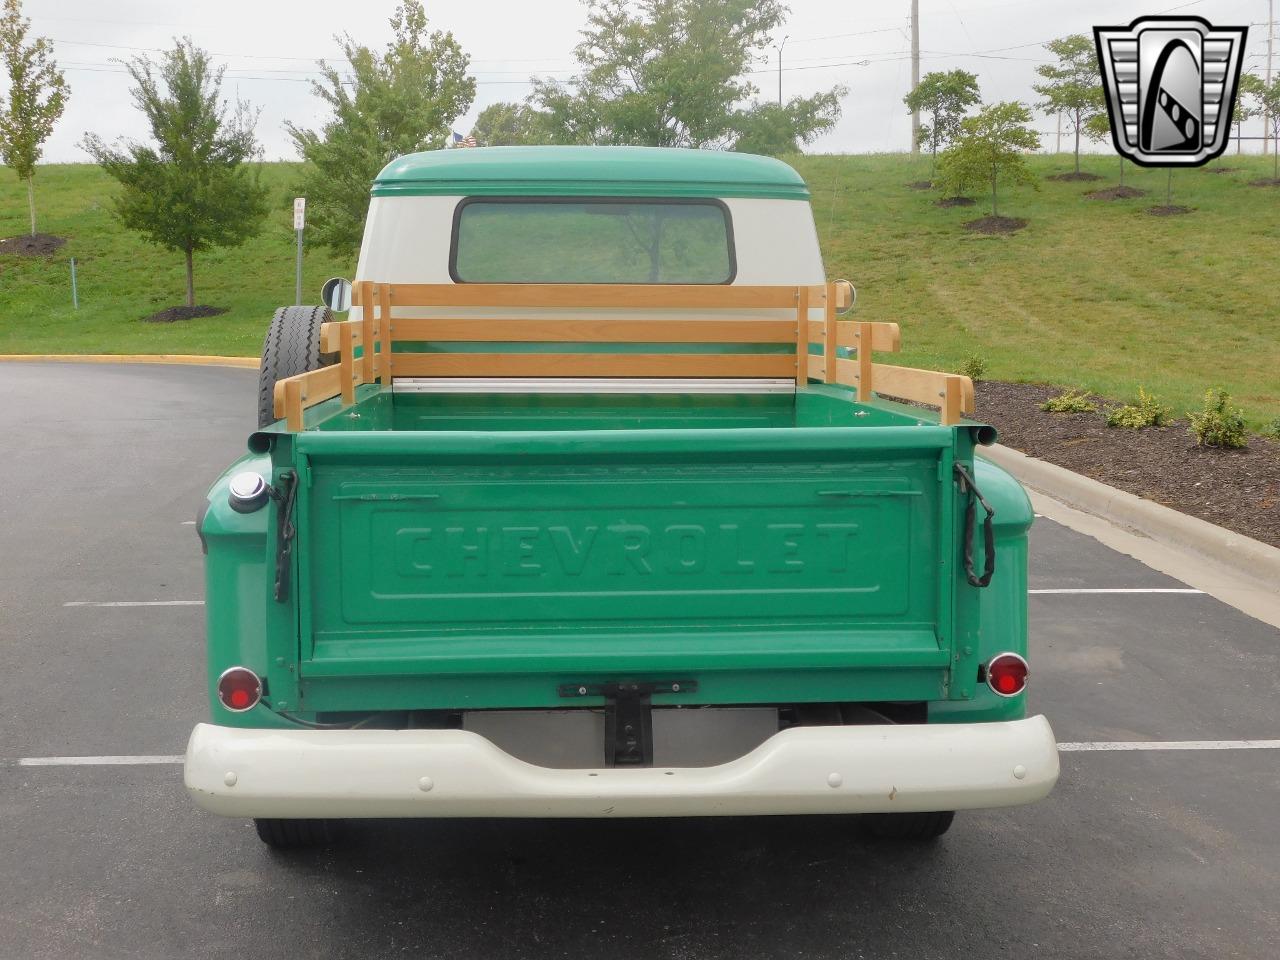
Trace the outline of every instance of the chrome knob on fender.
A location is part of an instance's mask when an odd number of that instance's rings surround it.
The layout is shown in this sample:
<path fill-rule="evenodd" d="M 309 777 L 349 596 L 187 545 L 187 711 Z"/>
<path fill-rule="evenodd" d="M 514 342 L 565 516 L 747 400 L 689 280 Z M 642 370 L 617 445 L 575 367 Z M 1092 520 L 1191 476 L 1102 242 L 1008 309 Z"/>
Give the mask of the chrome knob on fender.
<path fill-rule="evenodd" d="M 260 474 L 250 471 L 235 474 L 228 483 L 229 503 L 233 510 L 242 513 L 251 513 L 263 507 L 270 498 L 270 486 Z"/>

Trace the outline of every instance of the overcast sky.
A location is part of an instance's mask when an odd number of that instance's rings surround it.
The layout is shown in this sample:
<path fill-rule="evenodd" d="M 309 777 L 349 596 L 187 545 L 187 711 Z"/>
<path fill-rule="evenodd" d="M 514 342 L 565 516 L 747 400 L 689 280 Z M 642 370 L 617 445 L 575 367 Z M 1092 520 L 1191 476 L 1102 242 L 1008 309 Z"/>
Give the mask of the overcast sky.
<path fill-rule="evenodd" d="M 262 111 L 257 132 L 269 159 L 296 159 L 282 124 L 287 119 L 304 126 L 319 125 L 325 114 L 306 81 L 317 59 L 339 55 L 332 35 L 347 31 L 359 42 L 380 48 L 390 38 L 389 17 L 399 0 L 239 0 L 177 4 L 169 0 L 23 0 L 37 33 L 52 38 L 72 91 L 66 112 L 45 148 L 46 162 L 75 162 L 89 159 L 77 144 L 87 130 L 107 138 L 145 136 L 145 128 L 128 95 L 129 79 L 114 61 L 168 46 L 175 36 L 189 35 L 227 67 L 224 92 L 249 100 Z M 1034 67 L 1047 56 L 1039 44 L 1055 37 L 1089 30 L 1094 25 L 1126 24 L 1136 16 L 1174 11 L 1197 15 L 1221 25 L 1252 24 L 1246 67 L 1260 72 L 1265 59 L 1267 0 L 1147 0 L 1051 0 L 1042 3 L 1001 0 L 921 0 L 922 72 L 962 67 L 979 75 L 984 100 L 1033 99 Z M 841 82 L 850 90 L 838 128 L 809 148 L 813 152 L 874 152 L 909 148 L 909 119 L 900 101 L 910 86 L 909 0 L 792 0 L 783 55 L 783 96 L 812 93 Z M 585 17 L 580 0 L 468 0 L 426 4 L 432 28 L 451 30 L 471 59 L 479 90 L 471 111 L 453 124 L 465 133 L 480 110 L 495 101 L 523 99 L 530 74 L 567 78 L 573 74 L 572 50 Z M 771 49 L 755 77 L 763 97 L 777 97 L 777 58 Z M 1046 148 L 1054 145 L 1055 121 L 1039 118 Z"/>

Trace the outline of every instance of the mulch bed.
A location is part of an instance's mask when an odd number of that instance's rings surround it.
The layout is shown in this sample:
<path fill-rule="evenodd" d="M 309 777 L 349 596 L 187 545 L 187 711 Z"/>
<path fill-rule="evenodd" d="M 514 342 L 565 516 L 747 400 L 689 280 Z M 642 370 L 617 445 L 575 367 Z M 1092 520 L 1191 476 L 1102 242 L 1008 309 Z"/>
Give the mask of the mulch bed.
<path fill-rule="evenodd" d="M 26 235 L 0 240 L 0 254 L 22 256 L 47 256 L 52 254 L 66 243 L 66 238 L 53 235 L 37 233 L 33 235 Z"/>
<path fill-rule="evenodd" d="M 922 180 L 909 183 L 906 186 L 911 189 L 918 190 L 927 190 L 932 189 L 933 186 L 932 181 L 926 180 Z"/>
<path fill-rule="evenodd" d="M 1073 172 L 1051 175 L 1045 179 L 1058 182 L 1078 182 L 1095 181 L 1105 179 L 1100 175 L 1082 171 L 1080 172 Z"/>
<path fill-rule="evenodd" d="M 962 207 L 966 207 L 975 205 L 977 201 L 972 198 L 961 196 L 942 198 L 935 201 L 936 206 L 945 208 Z"/>
<path fill-rule="evenodd" d="M 227 313 L 229 308 L 224 308 L 206 305 L 197 305 L 193 307 L 183 306 L 170 307 L 143 318 L 143 322 L 158 323 L 168 323 L 192 319 L 216 316 Z"/>
<path fill-rule="evenodd" d="M 1147 191 L 1128 186 L 1117 186 L 1088 192 L 1083 195 L 1088 199 L 1110 201 L 1115 200 L 1138 198 L 1146 195 Z"/>
<path fill-rule="evenodd" d="M 977 419 L 997 427 L 1000 443 L 1126 491 L 1276 546 L 1280 546 L 1280 442 L 1251 435 L 1246 450 L 1225 450 L 1198 446 L 1183 421 L 1167 427 L 1136 430 L 1106 427 L 1101 398 L 1093 398 L 1100 412 L 1079 414 L 1041 412 L 1039 404 L 1063 391 L 1045 386 L 984 381 L 976 385 Z"/>
<path fill-rule="evenodd" d="M 965 228 L 973 232 L 991 235 L 1010 234 L 1022 229 L 1029 223 L 1026 219 L 997 216 L 987 216 L 973 221 L 969 221 L 964 224 Z"/>
<path fill-rule="evenodd" d="M 1259 187 L 1275 187 L 1280 186 L 1280 178 L 1265 178 L 1248 182 L 1250 186 Z"/>
<path fill-rule="evenodd" d="M 1192 212 L 1192 208 L 1178 205 L 1160 205 L 1149 208 L 1147 212 L 1152 215 L 1162 217 L 1188 214 Z"/>

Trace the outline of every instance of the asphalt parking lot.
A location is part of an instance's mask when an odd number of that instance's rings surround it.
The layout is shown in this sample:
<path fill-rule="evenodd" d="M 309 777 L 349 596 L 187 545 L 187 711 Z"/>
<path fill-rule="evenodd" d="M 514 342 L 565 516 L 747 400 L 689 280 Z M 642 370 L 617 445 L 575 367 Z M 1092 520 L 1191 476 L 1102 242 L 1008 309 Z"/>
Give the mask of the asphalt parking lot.
<path fill-rule="evenodd" d="M 1061 782 L 1050 799 L 1031 807 L 961 814 L 951 832 L 933 847 L 902 847 L 859 840 L 840 818 L 710 820 L 369 822 L 334 849 L 285 857 L 261 846 L 249 824 L 207 816 L 187 801 L 177 764 L 135 762 L 179 754 L 205 707 L 201 559 L 191 520 L 210 480 L 236 456 L 253 424 L 256 371 L 199 367 L 0 364 L 0 402 L 7 411 L 0 477 L 0 957 L 376 957 L 847 958 L 1066 957 L 1273 958 L 1280 954 L 1280 749 L 1244 749 L 1236 741 L 1280 738 L 1280 632 L 1205 595 L 1178 591 L 1185 586 L 1052 521 L 1039 521 L 1032 534 L 1032 591 L 1031 608 L 1032 707 L 1050 717 L 1060 742 L 1078 746 L 1156 741 L 1212 741 L 1222 749 L 1064 751 Z M 20 765 L 50 757 L 135 757 L 128 763 Z M 101 606 L 143 601 L 178 605 Z"/>

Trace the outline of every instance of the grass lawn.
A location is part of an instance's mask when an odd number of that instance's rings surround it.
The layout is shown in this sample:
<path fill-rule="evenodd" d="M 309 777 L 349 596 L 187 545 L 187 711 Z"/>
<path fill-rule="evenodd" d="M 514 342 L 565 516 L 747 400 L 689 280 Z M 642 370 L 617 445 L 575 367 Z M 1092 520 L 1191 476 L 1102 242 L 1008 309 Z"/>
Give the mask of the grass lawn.
<path fill-rule="evenodd" d="M 976 194 L 978 207 L 941 209 L 934 205 L 936 194 L 906 188 L 908 182 L 928 178 L 928 160 L 914 166 L 901 156 L 801 158 L 797 164 L 810 186 L 829 276 L 850 278 L 859 289 L 858 317 L 902 323 L 905 364 L 954 370 L 970 354 L 986 360 L 988 379 L 1085 387 L 1113 398 L 1129 398 L 1140 384 L 1182 410 L 1199 407 L 1208 387 L 1226 387 L 1256 427 L 1280 415 L 1280 189 L 1251 187 L 1247 181 L 1271 176 L 1271 158 L 1225 156 L 1206 167 L 1173 173 L 1173 203 L 1194 208 L 1188 216 L 1154 217 L 1146 209 L 1164 203 L 1165 171 L 1126 166 L 1125 183 L 1151 192 L 1145 198 L 1117 201 L 1086 200 L 1083 193 L 1118 183 L 1118 159 L 1111 157 L 1084 158 L 1082 168 L 1107 178 L 1093 183 L 1042 181 L 1039 191 L 1023 187 L 1001 196 L 1000 214 L 1030 220 L 1024 231 L 1006 237 L 966 233 L 961 224 L 989 212 L 989 198 Z M 1070 155 L 1029 158 L 1040 176 L 1072 170 Z M 1236 168 L 1233 172 L 1211 174 L 1215 165 Z"/>
<path fill-rule="evenodd" d="M 196 302 L 230 309 L 226 315 L 172 323 L 143 323 L 140 318 L 185 301 L 183 257 L 150 244 L 116 223 L 109 207 L 116 185 L 93 165 L 50 165 L 37 168 L 36 193 L 39 232 L 67 237 L 69 241 L 48 259 L 0 255 L 0 353 L 155 353 L 260 356 L 265 329 L 276 306 L 294 303 L 295 242 L 292 227 L 292 188 L 298 164 L 264 164 L 263 179 L 270 191 L 271 212 L 262 233 L 241 247 L 195 254 Z M 328 276 L 354 274 L 355 253 L 342 259 L 318 247 L 308 250 L 304 262 L 304 302 L 318 302 L 319 287 Z M 0 238 L 28 232 L 25 187 L 5 168 L 0 171 Z M 69 258 L 76 257 L 80 309 L 72 309 Z"/>
<path fill-rule="evenodd" d="M 985 196 L 976 207 L 939 209 L 934 194 L 905 186 L 928 176 L 928 161 L 886 156 L 803 156 L 793 161 L 810 185 L 829 276 L 851 278 L 859 289 L 858 318 L 897 321 L 903 325 L 903 363 L 954 370 L 970 355 L 985 360 L 988 378 L 1082 387 L 1119 399 L 1132 395 L 1140 384 L 1182 410 L 1196 407 L 1208 387 L 1227 388 L 1257 427 L 1280 416 L 1280 267 L 1280 189 L 1250 187 L 1247 181 L 1270 175 L 1270 160 L 1227 156 L 1211 165 L 1236 167 L 1234 172 L 1176 171 L 1172 202 L 1194 208 L 1189 216 L 1153 217 L 1145 209 L 1164 200 L 1165 172 L 1127 166 L 1125 183 L 1151 191 L 1145 199 L 1086 201 L 1083 192 L 1115 184 L 1118 162 L 1114 157 L 1085 158 L 1084 168 L 1107 178 L 1094 183 L 1044 181 L 1038 191 L 1022 187 L 1001 196 L 1001 214 L 1029 219 L 1028 228 L 1011 236 L 970 235 L 961 224 L 987 212 Z M 295 165 L 271 164 L 263 172 L 276 204 L 266 230 L 246 246 L 196 256 L 197 302 L 230 308 L 227 315 L 172 324 L 144 324 L 139 318 L 182 301 L 182 258 L 150 246 L 114 223 L 108 207 L 113 185 L 93 166 L 42 166 L 36 178 L 41 231 L 71 238 L 49 259 L 0 258 L 0 353 L 194 353 L 256 356 L 273 307 L 293 301 L 293 255 L 290 203 Z M 0 238 L 25 232 L 25 191 L 7 171 L 0 171 Z M 306 255 L 304 299 L 314 302 L 323 278 L 354 272 L 354 260 L 313 248 Z M 1029 158 L 1040 175 L 1071 170 L 1070 156 Z M 81 308 L 71 309 L 68 260 L 77 257 Z"/>

